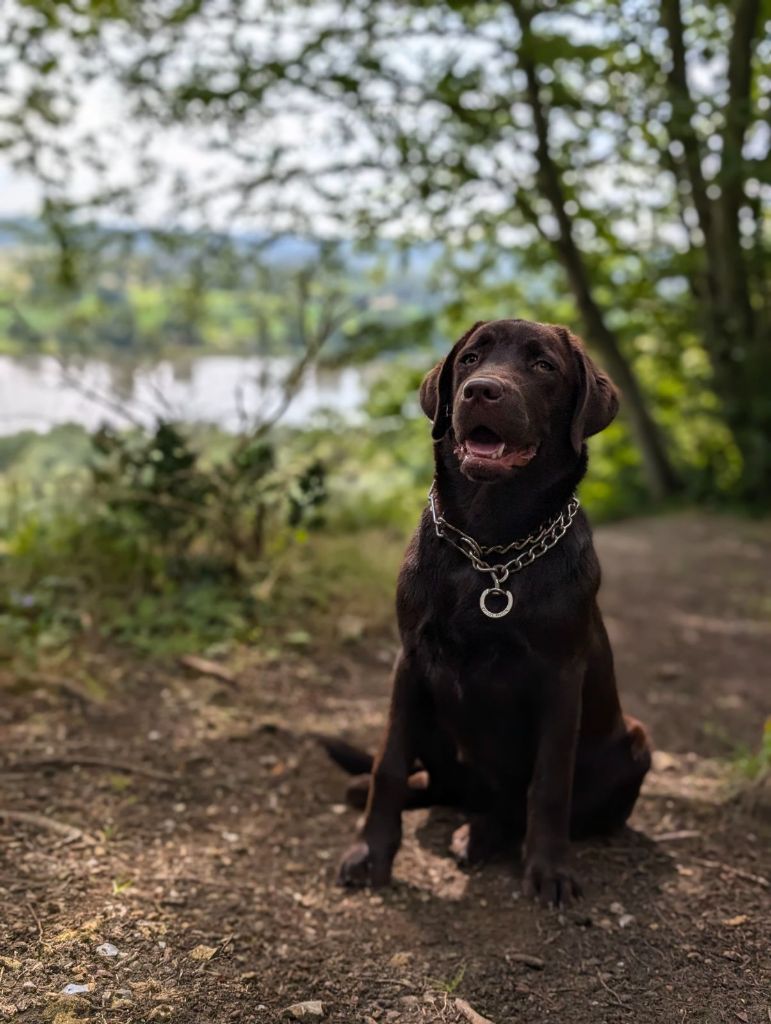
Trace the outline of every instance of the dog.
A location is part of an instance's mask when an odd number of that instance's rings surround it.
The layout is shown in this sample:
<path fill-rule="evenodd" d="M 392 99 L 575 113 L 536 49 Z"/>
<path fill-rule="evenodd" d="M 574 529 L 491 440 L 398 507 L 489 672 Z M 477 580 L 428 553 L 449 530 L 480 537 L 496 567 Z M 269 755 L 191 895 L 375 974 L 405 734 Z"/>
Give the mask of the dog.
<path fill-rule="evenodd" d="M 642 724 L 621 713 L 612 652 L 597 601 L 601 575 L 589 525 L 574 493 L 587 468 L 586 439 L 608 427 L 618 411 L 615 385 L 591 360 L 580 340 L 565 327 L 514 319 L 475 323 L 422 381 L 419 404 L 431 422 L 436 471 L 429 504 L 405 555 L 397 586 L 397 617 L 402 646 L 395 665 L 388 723 L 378 754 L 373 758 L 339 741 L 326 742 L 331 757 L 358 777 L 349 789 L 349 801 L 366 805 L 362 829 L 340 862 L 338 881 L 345 886 L 389 884 L 401 838 L 403 809 L 441 804 L 462 808 L 468 820 L 453 835 L 452 850 L 463 864 L 484 861 L 523 836 L 524 892 L 546 904 L 567 904 L 582 892 L 569 858 L 569 838 L 605 834 L 625 825 L 651 763 L 651 746 Z"/>

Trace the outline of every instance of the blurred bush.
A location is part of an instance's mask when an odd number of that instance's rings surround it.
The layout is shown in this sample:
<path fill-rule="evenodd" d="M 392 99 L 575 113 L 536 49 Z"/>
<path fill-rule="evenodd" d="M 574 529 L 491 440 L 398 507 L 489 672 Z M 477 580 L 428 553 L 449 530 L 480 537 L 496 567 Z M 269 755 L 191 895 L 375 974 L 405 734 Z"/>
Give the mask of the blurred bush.
<path fill-rule="evenodd" d="M 0 567 L 5 584 L 0 602 L 0 640 L 5 656 L 64 648 L 73 635 L 96 624 L 111 635 L 144 643 L 178 631 L 202 643 L 249 632 L 254 602 L 250 587 L 266 578 L 282 550 L 302 542 L 308 530 L 319 528 L 327 496 L 324 466 L 313 453 L 277 460 L 275 442 L 255 434 L 234 438 L 161 421 L 149 434 L 101 429 L 90 438 L 75 428 L 62 429 L 35 441 L 28 438 L 0 448 L 0 458 L 15 446 L 18 460 L 5 472 L 0 506 L 6 527 Z M 58 466 L 41 487 L 40 461 Z"/>

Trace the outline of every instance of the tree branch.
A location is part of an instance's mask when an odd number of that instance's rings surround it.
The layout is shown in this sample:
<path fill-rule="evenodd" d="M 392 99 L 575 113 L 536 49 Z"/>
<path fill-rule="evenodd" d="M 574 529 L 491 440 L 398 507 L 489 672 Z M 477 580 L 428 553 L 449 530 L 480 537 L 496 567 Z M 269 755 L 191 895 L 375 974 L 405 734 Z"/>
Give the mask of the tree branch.
<path fill-rule="evenodd" d="M 722 288 L 729 321 L 737 336 L 753 334 L 754 319 L 745 270 L 746 257 L 741 245 L 739 225 L 739 210 L 745 200 L 744 193 L 745 168 L 743 158 L 743 149 L 746 131 L 751 118 L 751 90 L 753 45 L 759 23 L 760 0 L 738 0 L 735 8 L 733 28 L 728 55 L 728 101 L 724 111 L 725 115 L 721 167 L 718 179 L 720 186 L 720 196 L 717 202 L 720 219 L 720 247 Z"/>

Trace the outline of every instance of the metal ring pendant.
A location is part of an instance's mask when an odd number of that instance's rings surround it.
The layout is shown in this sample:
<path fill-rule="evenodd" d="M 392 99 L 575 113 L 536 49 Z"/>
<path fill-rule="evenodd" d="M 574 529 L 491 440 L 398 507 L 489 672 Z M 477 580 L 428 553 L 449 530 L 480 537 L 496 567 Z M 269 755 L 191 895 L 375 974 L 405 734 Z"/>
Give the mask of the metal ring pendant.
<path fill-rule="evenodd" d="M 491 588 L 485 589 L 481 594 L 479 603 L 482 611 L 486 616 L 495 619 L 503 617 L 509 613 L 513 605 L 514 600 L 512 593 L 496 586 Z M 495 595 L 505 598 L 506 603 L 502 610 L 498 611 L 490 610 L 487 606 L 487 600 L 489 595 Z"/>

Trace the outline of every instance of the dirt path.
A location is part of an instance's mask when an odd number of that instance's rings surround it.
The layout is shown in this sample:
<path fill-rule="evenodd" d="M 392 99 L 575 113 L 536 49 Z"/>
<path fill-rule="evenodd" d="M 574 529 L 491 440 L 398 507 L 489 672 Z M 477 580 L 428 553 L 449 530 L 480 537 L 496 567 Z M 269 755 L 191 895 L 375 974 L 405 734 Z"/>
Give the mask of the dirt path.
<path fill-rule="evenodd" d="M 543 911 L 519 898 L 519 866 L 503 863 L 463 874 L 445 854 L 457 818 L 449 812 L 410 813 L 393 889 L 382 894 L 343 893 L 331 884 L 334 861 L 355 827 L 355 814 L 341 805 L 344 780 L 304 735 L 310 728 L 338 731 L 371 744 L 382 722 L 394 639 L 367 636 L 361 644 L 272 660 L 250 652 L 234 665 L 237 683 L 113 659 L 90 666 L 123 697 L 103 706 L 42 687 L 33 694 L 9 691 L 0 713 L 0 808 L 75 826 L 82 832 L 67 834 L 28 820 L 0 819 L 0 1019 L 39 1024 L 274 1022 L 289 1004 L 321 1000 L 325 1020 L 344 1023 L 464 1021 L 458 997 L 496 1024 L 508 1022 L 719 1022 L 768 1024 L 771 1014 L 768 984 L 771 902 L 768 818 L 725 800 L 724 769 L 713 759 L 738 741 L 756 744 L 770 702 L 768 680 L 771 645 L 771 526 L 686 516 L 608 526 L 598 536 L 606 577 L 603 602 L 613 635 L 626 706 L 648 723 L 661 752 L 629 830 L 615 840 L 576 847 L 587 898 L 567 914 Z M 82 993 L 64 995 L 66 985 L 88 986 Z M 103 764 L 73 764 L 90 755 Z"/>

